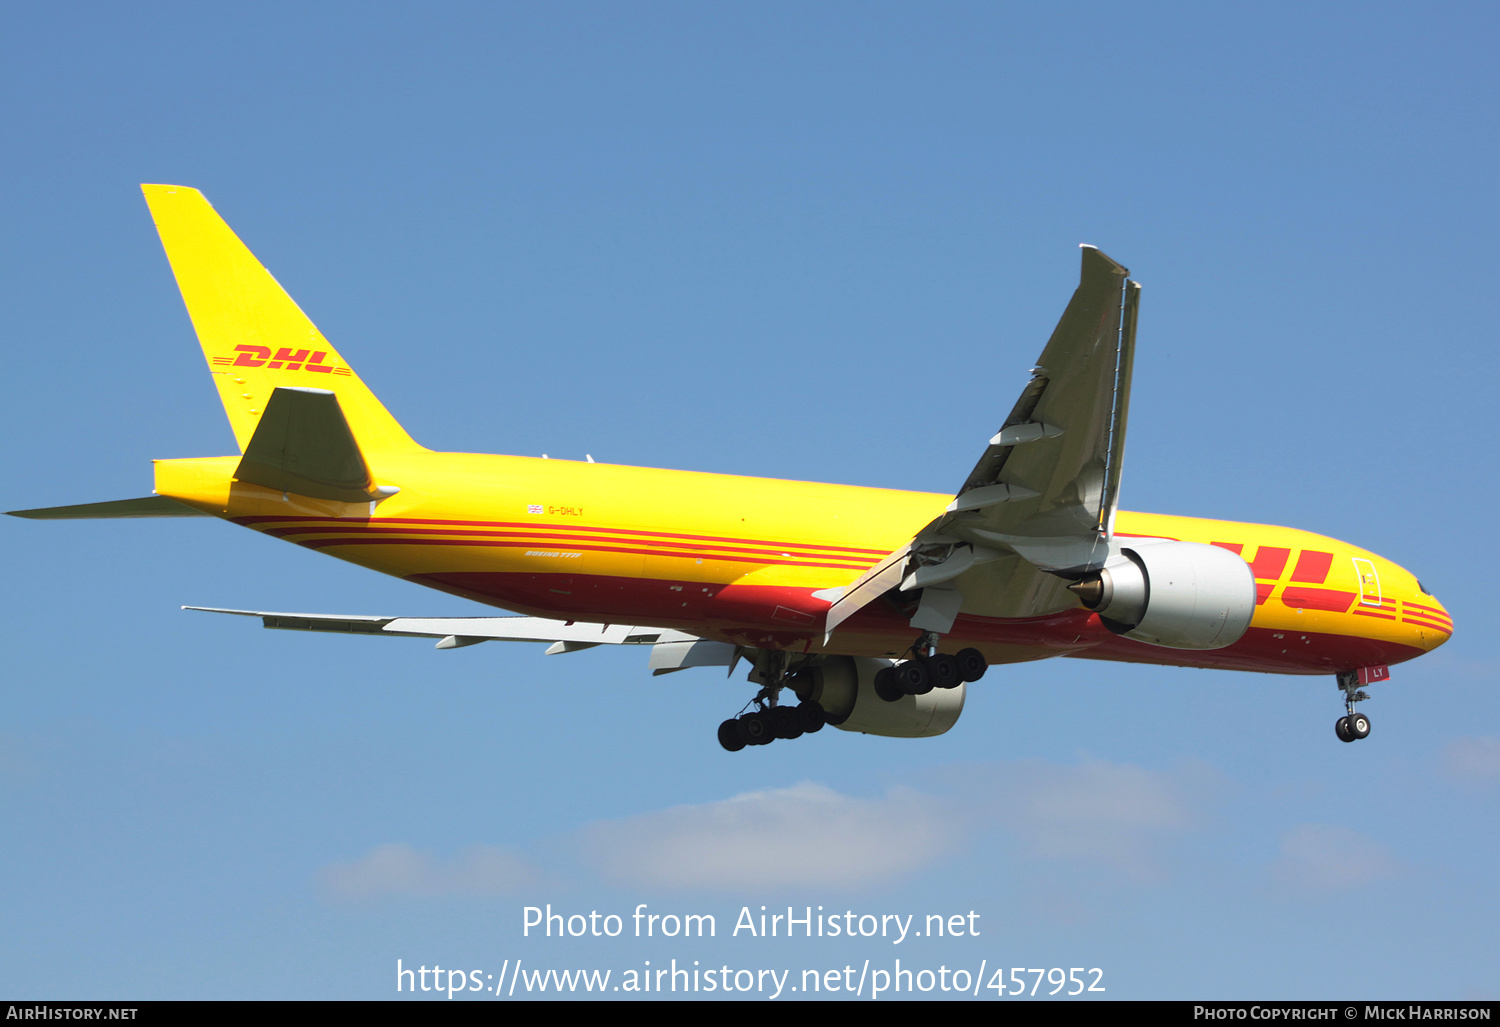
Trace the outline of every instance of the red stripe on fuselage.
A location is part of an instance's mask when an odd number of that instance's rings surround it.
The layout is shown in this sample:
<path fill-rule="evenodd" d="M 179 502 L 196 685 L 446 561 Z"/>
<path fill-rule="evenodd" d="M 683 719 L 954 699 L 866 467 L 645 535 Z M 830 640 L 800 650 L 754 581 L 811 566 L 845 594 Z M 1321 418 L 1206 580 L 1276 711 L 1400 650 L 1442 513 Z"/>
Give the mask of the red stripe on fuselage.
<path fill-rule="evenodd" d="M 713 536 L 606 527 L 595 527 L 564 523 L 535 521 L 517 522 L 500 522 L 469 520 L 451 520 L 395 517 L 379 519 L 272 515 L 231 518 L 234 523 L 249 526 L 264 523 L 322 523 L 339 525 L 355 530 L 389 524 L 433 525 L 463 527 L 590 531 L 608 535 L 732 543 L 769 547 L 813 549 L 830 554 L 843 553 L 874 557 L 889 555 L 887 550 L 842 546 L 808 542 L 782 543 L 772 540 L 722 536 Z M 312 527 L 309 531 L 321 530 Z"/>
<path fill-rule="evenodd" d="M 1433 628 L 1450 635 L 1454 632 L 1451 624 L 1446 624 L 1421 618 L 1410 615 L 1405 615 L 1402 622 L 1416 624 L 1420 626 Z"/>
<path fill-rule="evenodd" d="M 476 571 L 409 575 L 410 580 L 484 603 L 538 616 L 679 628 L 702 636 L 770 648 L 821 649 L 821 627 L 828 604 L 802 588 L 726 585 L 562 573 Z M 1087 610 L 1071 609 L 1043 617 L 1006 619 L 960 616 L 941 646 L 948 652 L 973 644 L 993 662 L 1014 662 L 1060 655 L 1165 665 L 1309 674 L 1404 662 L 1424 650 L 1399 643 L 1344 635 L 1279 632 L 1253 627 L 1234 646 L 1212 651 L 1173 650 L 1113 636 Z M 549 531 L 592 532 L 634 545 L 568 545 L 561 548 L 651 556 L 693 557 L 694 553 L 663 551 L 673 539 L 777 547 L 774 541 L 523 522 L 456 521 L 413 518 L 354 519 L 275 515 L 232 519 L 244 525 L 279 524 L 276 535 L 339 533 L 341 538 L 299 540 L 307 548 L 373 545 L 423 545 L 525 548 L 562 542 L 564 537 L 540 535 Z M 903 653 L 911 643 L 910 613 L 878 599 L 841 626 L 831 650 L 858 656 Z M 732 555 L 702 554 L 697 558 L 729 562 L 861 570 L 885 552 L 877 549 L 784 543 L 779 551 L 816 548 L 824 561 L 761 558 L 724 546 Z M 450 531 L 388 528 L 396 524 L 528 529 L 539 534 L 530 541 L 467 536 L 459 538 L 406 537 Z M 1288 606 L 1347 611 L 1357 593 L 1292 586 L 1281 596 Z M 1408 614 L 1406 620 L 1450 633 L 1451 629 Z M 788 614 L 813 626 L 788 624 Z M 292 523 L 325 527 L 291 528 Z"/>
<path fill-rule="evenodd" d="M 493 548 L 525 549 L 550 544 L 545 541 L 493 541 L 468 539 L 387 538 L 355 537 L 305 540 L 296 540 L 295 544 L 312 549 L 348 546 L 353 547 L 384 545 Z M 697 559 L 773 566 L 812 567 L 847 570 L 864 570 L 869 564 L 805 560 L 770 559 L 766 557 L 748 555 L 738 556 L 702 552 Z M 694 559 L 694 552 L 665 552 L 661 550 L 618 546 L 584 545 L 571 543 L 557 548 L 568 551 L 619 553 L 623 554 Z"/>
<path fill-rule="evenodd" d="M 416 543 L 425 539 L 414 537 L 436 535 L 459 536 L 463 539 L 503 538 L 517 540 L 516 545 L 551 545 L 573 541 L 596 542 L 611 542 L 620 540 L 596 534 L 572 533 L 503 532 L 474 529 L 385 528 L 378 527 L 360 528 L 355 535 L 349 536 L 349 527 L 287 528 L 263 529 L 264 534 L 280 538 L 303 535 L 344 533 L 344 539 L 296 540 L 301 543 L 316 542 L 327 544 L 363 544 L 372 536 L 402 536 L 401 540 Z M 650 550 L 664 555 L 695 555 L 716 551 L 743 555 L 776 557 L 819 556 L 827 558 L 834 554 L 786 552 L 789 547 L 774 549 L 738 548 L 717 544 L 664 542 L 658 543 L 650 539 L 634 539 L 640 545 L 661 545 L 664 549 Z M 856 564 L 839 564 L 863 569 L 869 565 L 868 561 Z M 580 548 L 565 543 L 561 548 Z"/>
<path fill-rule="evenodd" d="M 1438 608 L 1430 607 L 1411 601 L 1407 601 L 1405 605 L 1410 608 L 1423 611 L 1429 614 L 1444 618 L 1449 617 L 1445 611 Z"/>

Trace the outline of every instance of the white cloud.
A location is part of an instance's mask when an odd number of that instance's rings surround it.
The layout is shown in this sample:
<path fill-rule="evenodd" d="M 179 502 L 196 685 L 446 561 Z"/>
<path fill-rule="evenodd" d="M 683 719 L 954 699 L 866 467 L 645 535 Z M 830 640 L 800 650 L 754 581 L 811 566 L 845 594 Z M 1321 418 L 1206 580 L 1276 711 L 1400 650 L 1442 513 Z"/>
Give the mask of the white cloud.
<path fill-rule="evenodd" d="M 813 781 L 593 823 L 545 845 L 570 850 L 602 877 L 621 886 L 668 890 L 755 891 L 770 887 L 853 889 L 883 884 L 927 869 L 955 851 L 969 833 L 998 829 L 1019 843 L 1019 855 L 1030 865 L 1076 860 L 1118 869 L 1140 879 L 1159 876 L 1164 846 L 1194 824 L 1206 791 L 1218 786 L 1218 773 L 1199 764 L 1165 772 L 1091 759 L 1069 767 L 1036 760 L 950 768 L 940 795 L 898 787 L 879 797 L 858 799 Z M 340 898 L 500 894 L 536 882 L 538 875 L 517 853 L 505 848 L 477 847 L 444 864 L 404 843 L 379 846 L 355 861 L 326 867 L 320 876 L 325 890 Z"/>
<path fill-rule="evenodd" d="M 337 897 L 347 899 L 365 899 L 392 896 L 436 896 L 445 895 L 490 896 L 509 893 L 535 881 L 538 875 L 526 862 L 509 849 L 493 846 L 474 846 L 463 851 L 453 861 L 441 862 L 404 844 L 394 843 L 378 846 L 354 862 L 331 864 L 320 873 L 320 881 L 325 890 Z"/>
<path fill-rule="evenodd" d="M 1149 770 L 1135 765 L 1089 760 L 1074 766 L 1059 766 L 1034 759 L 978 771 L 989 797 L 985 804 L 985 816 L 1008 830 L 1022 845 L 1024 854 L 1037 859 L 1072 859 L 1109 864 L 1141 877 L 1158 873 L 1159 850 L 1165 842 L 1192 826 L 1207 795 L 1220 782 L 1217 772 L 1198 764 L 1170 772 Z"/>
<path fill-rule="evenodd" d="M 1460 781 L 1473 782 L 1500 781 L 1500 740 L 1489 737 L 1466 737 L 1454 741 L 1445 747 L 1442 754 L 1444 768 L 1449 776 Z"/>
<path fill-rule="evenodd" d="M 1388 849 L 1380 843 L 1346 827 L 1330 825 L 1305 824 L 1284 832 L 1281 837 L 1281 855 L 1272 865 L 1272 877 L 1278 884 L 1299 891 L 1333 892 L 1350 890 L 1396 874 L 1398 867 Z"/>
<path fill-rule="evenodd" d="M 880 799 L 853 799 L 818 783 L 806 782 L 789 788 L 746 793 L 733 798 L 592 824 L 579 833 L 584 852 L 607 878 L 629 885 L 673 889 L 752 890 L 772 885 L 853 888 L 881 882 L 922 869 L 950 850 L 959 833 L 948 803 L 901 788 Z"/>

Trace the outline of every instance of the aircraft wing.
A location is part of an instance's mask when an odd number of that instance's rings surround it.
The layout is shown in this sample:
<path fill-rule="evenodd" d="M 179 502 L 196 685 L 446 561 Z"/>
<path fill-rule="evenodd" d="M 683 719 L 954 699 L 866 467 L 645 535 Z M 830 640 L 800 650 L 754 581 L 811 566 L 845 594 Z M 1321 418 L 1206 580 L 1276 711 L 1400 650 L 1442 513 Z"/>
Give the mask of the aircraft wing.
<path fill-rule="evenodd" d="M 729 643 L 707 640 L 677 630 L 616 624 L 589 623 L 517 616 L 442 618 L 424 618 L 292 613 L 184 606 L 188 610 L 260 617 L 265 628 L 392 636 L 438 638 L 437 649 L 452 649 L 487 641 L 551 642 L 547 654 L 571 652 L 602 645 L 652 645 L 649 667 L 657 675 L 696 666 L 728 666 L 732 672 L 740 651 Z"/>
<path fill-rule="evenodd" d="M 1120 480 L 1139 293 L 1127 270 L 1093 247 L 1084 246 L 1079 285 L 1011 411 L 946 510 L 905 545 L 869 570 L 836 600 L 827 614 L 826 637 L 864 605 L 893 589 L 923 591 L 912 627 L 944 634 L 959 611 L 997 617 L 1036 616 L 1077 605 L 1066 583 L 1102 566 L 1108 556 Z"/>

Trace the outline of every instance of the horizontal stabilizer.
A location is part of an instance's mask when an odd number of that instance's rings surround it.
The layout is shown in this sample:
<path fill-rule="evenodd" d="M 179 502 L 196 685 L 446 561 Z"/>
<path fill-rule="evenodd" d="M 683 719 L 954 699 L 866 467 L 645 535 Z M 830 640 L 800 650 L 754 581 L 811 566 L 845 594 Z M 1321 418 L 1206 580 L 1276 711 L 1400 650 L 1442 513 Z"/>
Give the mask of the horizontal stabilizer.
<path fill-rule="evenodd" d="M 17 511 L 8 511 L 8 515 L 32 519 L 81 519 L 212 516 L 193 507 L 164 496 L 153 496 L 134 499 Z"/>
<path fill-rule="evenodd" d="M 276 387 L 234 473 L 238 480 L 308 497 L 346 502 L 366 502 L 394 494 L 394 489 L 378 490 L 333 391 L 294 387 Z"/>

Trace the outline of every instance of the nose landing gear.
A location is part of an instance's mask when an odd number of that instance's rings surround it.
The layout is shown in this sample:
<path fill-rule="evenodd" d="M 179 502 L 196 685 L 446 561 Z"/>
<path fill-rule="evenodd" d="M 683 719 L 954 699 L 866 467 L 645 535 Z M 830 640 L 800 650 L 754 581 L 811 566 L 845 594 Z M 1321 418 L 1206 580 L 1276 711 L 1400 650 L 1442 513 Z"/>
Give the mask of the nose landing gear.
<path fill-rule="evenodd" d="M 1369 735 L 1371 728 L 1370 720 L 1363 714 L 1356 712 L 1355 703 L 1368 699 L 1369 694 L 1359 689 L 1359 671 L 1348 671 L 1337 674 L 1336 684 L 1345 696 L 1346 715 L 1337 719 L 1335 727 L 1337 738 L 1346 743 L 1363 739 Z"/>

